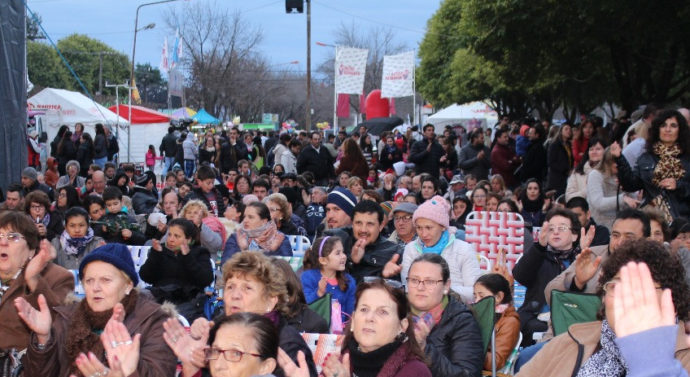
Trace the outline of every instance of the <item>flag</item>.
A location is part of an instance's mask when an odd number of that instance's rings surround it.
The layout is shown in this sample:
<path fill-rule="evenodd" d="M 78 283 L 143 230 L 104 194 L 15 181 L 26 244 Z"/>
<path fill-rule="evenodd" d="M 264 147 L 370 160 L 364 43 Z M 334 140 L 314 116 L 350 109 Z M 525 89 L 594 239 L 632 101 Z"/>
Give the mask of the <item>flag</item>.
<path fill-rule="evenodd" d="M 174 45 L 173 47 L 171 63 L 170 67 L 171 69 L 178 65 L 179 65 L 180 60 L 182 53 L 182 44 L 180 40 L 180 36 L 179 27 L 176 32 Z"/>
<path fill-rule="evenodd" d="M 132 86 L 133 86 L 132 91 L 132 97 L 130 103 L 131 106 L 132 104 L 133 101 L 136 104 L 141 104 L 141 99 L 140 94 L 136 85 L 135 80 L 136 79 L 133 79 Z"/>
<path fill-rule="evenodd" d="M 350 114 L 349 94 L 338 94 L 337 105 L 337 109 L 336 114 L 338 117 L 347 118 L 350 116 L 349 112 Z"/>
<path fill-rule="evenodd" d="M 384 56 L 383 65 L 383 73 L 382 77 L 381 94 L 381 98 L 389 98 L 410 96 L 414 95 L 414 50 L 396 55 Z"/>
<path fill-rule="evenodd" d="M 363 49 L 336 46 L 335 73 L 335 93 L 359 94 L 363 89 L 368 51 L 369 50 Z"/>
<path fill-rule="evenodd" d="M 168 46 L 167 37 L 165 37 L 161 56 L 161 60 L 159 68 L 161 72 L 167 73 L 169 71 L 168 52 Z"/>

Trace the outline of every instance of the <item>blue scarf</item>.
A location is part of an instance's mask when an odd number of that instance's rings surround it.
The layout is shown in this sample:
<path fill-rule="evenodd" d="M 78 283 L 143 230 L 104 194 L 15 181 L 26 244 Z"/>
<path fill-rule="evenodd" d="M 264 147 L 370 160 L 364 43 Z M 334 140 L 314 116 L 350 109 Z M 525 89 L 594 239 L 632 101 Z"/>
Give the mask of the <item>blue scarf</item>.
<path fill-rule="evenodd" d="M 419 238 L 417 239 L 418 247 L 423 254 L 432 253 L 438 254 L 440 255 L 445 248 L 451 243 L 455 240 L 455 236 L 449 234 L 448 230 L 445 230 L 439 240 L 435 245 L 429 247 L 425 246 Z"/>

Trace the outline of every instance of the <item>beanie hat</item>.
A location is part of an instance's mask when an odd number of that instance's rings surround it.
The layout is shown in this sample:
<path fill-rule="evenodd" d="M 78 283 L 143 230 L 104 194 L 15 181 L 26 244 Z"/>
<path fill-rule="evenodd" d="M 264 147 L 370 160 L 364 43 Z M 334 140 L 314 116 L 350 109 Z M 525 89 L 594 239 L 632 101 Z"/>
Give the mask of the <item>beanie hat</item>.
<path fill-rule="evenodd" d="M 327 204 L 334 204 L 342 210 L 347 213 L 350 218 L 354 217 L 353 216 L 354 208 L 356 204 L 357 200 L 355 196 L 347 188 L 338 187 L 331 191 L 328 195 L 327 200 Z"/>
<path fill-rule="evenodd" d="M 94 261 L 102 261 L 111 264 L 126 274 L 131 280 L 134 286 L 138 286 L 139 278 L 134 263 L 129 250 L 126 245 L 118 243 L 110 243 L 97 248 L 83 258 L 79 266 L 79 280 L 83 279 L 83 273 L 86 265 Z"/>
<path fill-rule="evenodd" d="M 436 195 L 419 206 L 413 215 L 413 223 L 416 223 L 416 219 L 422 218 L 430 220 L 438 224 L 447 229 L 449 226 L 449 216 L 450 206 L 446 200 L 440 196 Z"/>
<path fill-rule="evenodd" d="M 21 174 L 21 177 L 28 178 L 33 180 L 36 181 L 38 176 L 38 172 L 32 167 L 28 167 L 24 169 Z"/>
<path fill-rule="evenodd" d="M 394 204 L 390 201 L 387 201 L 380 203 L 381 208 L 383 209 L 385 214 L 388 216 L 391 212 L 393 208 L 392 209 L 392 204 Z"/>

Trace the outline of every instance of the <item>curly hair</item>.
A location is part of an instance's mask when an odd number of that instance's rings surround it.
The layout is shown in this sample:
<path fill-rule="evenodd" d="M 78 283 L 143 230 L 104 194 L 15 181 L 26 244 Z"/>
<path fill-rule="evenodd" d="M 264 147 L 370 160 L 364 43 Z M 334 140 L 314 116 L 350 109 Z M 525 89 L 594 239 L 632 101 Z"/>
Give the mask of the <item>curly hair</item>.
<path fill-rule="evenodd" d="M 252 277 L 262 284 L 264 287 L 266 297 L 278 297 L 275 309 L 287 317 L 290 311 L 287 305 L 289 298 L 285 280 L 281 273 L 281 270 L 273 263 L 269 257 L 260 252 L 247 251 L 243 251 L 233 255 L 223 266 L 223 287 L 229 279 L 236 275 Z"/>
<path fill-rule="evenodd" d="M 653 120 L 649 132 L 649 138 L 647 139 L 646 148 L 647 152 L 654 155 L 653 146 L 660 141 L 660 129 L 668 119 L 675 118 L 678 125 L 678 137 L 676 142 L 680 148 L 682 155 L 688 155 L 690 152 L 690 129 L 686 120 L 681 113 L 674 109 L 668 109 L 660 112 Z"/>
<path fill-rule="evenodd" d="M 603 297 L 603 285 L 614 278 L 621 268 L 631 261 L 647 263 L 653 279 L 662 288 L 671 290 L 673 303 L 679 320 L 686 321 L 690 318 L 690 291 L 685 279 L 685 270 L 678 256 L 672 254 L 659 242 L 642 239 L 634 242 L 627 242 L 620 246 L 603 264 L 597 290 L 597 294 Z"/>

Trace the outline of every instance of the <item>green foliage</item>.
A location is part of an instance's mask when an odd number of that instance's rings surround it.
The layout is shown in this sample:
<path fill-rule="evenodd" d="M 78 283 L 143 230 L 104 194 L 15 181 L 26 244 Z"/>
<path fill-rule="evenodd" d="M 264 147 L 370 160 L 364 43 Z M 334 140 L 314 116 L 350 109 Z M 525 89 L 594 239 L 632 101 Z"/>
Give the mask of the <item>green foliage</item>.
<path fill-rule="evenodd" d="M 27 63 L 29 78 L 31 82 L 39 87 L 45 87 L 62 88 L 71 90 L 74 89 L 71 77 L 67 69 L 52 46 L 39 42 L 27 41 Z"/>
<path fill-rule="evenodd" d="M 106 44 L 100 41 L 81 34 L 73 34 L 58 41 L 57 45 L 60 50 L 89 91 L 93 94 L 99 89 L 99 55 L 101 55 L 102 61 L 102 71 L 103 93 L 114 94 L 114 89 L 105 88 L 105 82 L 116 83 L 121 83 L 129 79 L 130 73 L 130 64 L 128 56 L 115 50 Z M 72 77 L 73 87 L 78 87 L 76 80 Z"/>
<path fill-rule="evenodd" d="M 159 68 L 153 67 L 148 63 L 144 64 L 136 64 L 135 69 L 135 74 L 136 84 L 140 92 L 140 96 L 142 99 L 144 104 L 151 103 L 165 104 L 167 101 L 167 83 L 161 75 Z"/>

